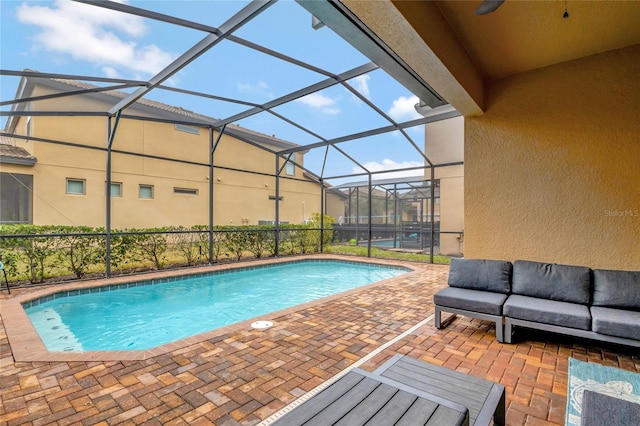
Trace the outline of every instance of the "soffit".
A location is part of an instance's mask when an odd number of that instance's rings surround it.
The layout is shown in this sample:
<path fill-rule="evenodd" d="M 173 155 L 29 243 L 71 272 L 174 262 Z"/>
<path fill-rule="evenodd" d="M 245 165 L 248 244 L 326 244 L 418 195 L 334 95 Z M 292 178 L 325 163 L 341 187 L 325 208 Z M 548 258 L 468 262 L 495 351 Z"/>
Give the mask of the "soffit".
<path fill-rule="evenodd" d="M 475 1 L 437 1 L 437 6 L 485 80 L 495 80 L 523 72 L 640 43 L 640 1 L 568 1 L 566 5 L 569 17 L 564 19 L 565 2 L 561 0 L 539 1 L 520 1 L 506 0 L 495 12 L 478 17 L 474 12 L 481 2 Z"/>

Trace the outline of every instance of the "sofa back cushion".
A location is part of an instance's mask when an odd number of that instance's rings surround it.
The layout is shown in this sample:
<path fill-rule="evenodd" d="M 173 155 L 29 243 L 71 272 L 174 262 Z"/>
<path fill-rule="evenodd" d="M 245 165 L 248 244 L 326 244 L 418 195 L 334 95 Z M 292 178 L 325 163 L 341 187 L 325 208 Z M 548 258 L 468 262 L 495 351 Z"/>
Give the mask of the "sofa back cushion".
<path fill-rule="evenodd" d="M 577 303 L 586 305 L 590 303 L 591 279 L 591 270 L 587 267 L 563 265 L 529 261 L 517 260 L 513 266 L 513 274 L 512 293 L 522 295 L 566 302 Z"/>
<path fill-rule="evenodd" d="M 498 293 L 509 294 L 511 287 L 512 264 L 507 261 L 476 259 L 463 259 L 453 258 L 451 262 L 448 282 L 449 286 L 495 292 Z"/>
<path fill-rule="evenodd" d="M 600 270 L 593 270 L 594 282 L 593 305 L 612 308 L 620 308 L 640 311 L 640 271 Z"/>

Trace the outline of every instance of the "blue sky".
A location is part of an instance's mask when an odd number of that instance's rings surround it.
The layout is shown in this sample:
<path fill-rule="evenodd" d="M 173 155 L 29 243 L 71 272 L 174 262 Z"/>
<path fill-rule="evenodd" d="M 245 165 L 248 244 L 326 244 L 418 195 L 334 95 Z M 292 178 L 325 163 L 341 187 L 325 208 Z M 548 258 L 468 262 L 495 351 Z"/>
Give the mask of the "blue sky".
<path fill-rule="evenodd" d="M 2 1 L 1 6 L 1 68 L 7 70 L 31 69 L 43 72 L 147 80 L 204 37 L 206 33 L 70 1 Z M 167 81 L 166 85 L 257 103 L 263 103 L 325 79 L 323 75 L 276 59 L 230 41 L 223 41 Z M 326 27 L 318 30 L 311 29 L 311 15 L 292 0 L 281 0 L 233 34 L 337 74 L 370 61 Z M 388 125 L 384 119 L 342 86 L 334 86 L 281 106 L 276 111 L 327 139 L 343 136 Z M 422 158 L 404 137 L 395 132 L 372 138 L 347 142 L 339 146 L 372 171 L 394 169 L 423 165 Z M 420 117 L 413 107 L 419 100 L 380 69 L 350 81 L 352 86 L 396 121 L 401 122 Z M 130 5 L 218 27 L 248 3 L 244 1 L 150 1 L 128 1 Z M 247 107 L 155 89 L 146 97 L 217 118 L 224 118 L 247 109 Z M 242 126 L 303 145 L 319 140 L 265 112 L 235 123 Z M 358 167 L 335 151 L 330 151 L 325 177 L 357 172 Z M 0 82 L 3 102 L 15 96 L 19 78 L 2 76 Z M 305 165 L 316 173 L 320 172 L 324 149 L 316 149 L 305 155 Z M 420 126 L 407 130 L 410 137 L 423 149 L 424 129 Z M 396 177 L 386 174 L 379 178 Z"/>

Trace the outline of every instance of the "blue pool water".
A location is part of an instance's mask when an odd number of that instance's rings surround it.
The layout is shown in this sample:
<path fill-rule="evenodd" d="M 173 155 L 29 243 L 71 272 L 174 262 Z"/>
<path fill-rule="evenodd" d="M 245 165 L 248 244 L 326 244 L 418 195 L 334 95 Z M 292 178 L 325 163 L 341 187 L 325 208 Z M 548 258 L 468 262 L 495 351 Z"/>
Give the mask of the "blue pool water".
<path fill-rule="evenodd" d="M 208 274 L 202 276 L 141 283 L 100 288 L 82 291 L 86 294 L 61 294 L 25 305 L 25 310 L 48 350 L 53 351 L 137 350 L 146 349 L 299 304 L 406 273 L 407 269 L 351 262 L 331 261 L 298 261 Z"/>

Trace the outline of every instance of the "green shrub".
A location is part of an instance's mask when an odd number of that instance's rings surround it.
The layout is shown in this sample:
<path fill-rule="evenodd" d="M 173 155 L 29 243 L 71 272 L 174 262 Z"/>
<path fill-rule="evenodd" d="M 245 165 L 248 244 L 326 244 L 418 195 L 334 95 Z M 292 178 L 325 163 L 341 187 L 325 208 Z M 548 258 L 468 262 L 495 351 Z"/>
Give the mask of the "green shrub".
<path fill-rule="evenodd" d="M 74 235 L 84 233 L 89 234 L 96 233 L 93 228 L 85 226 L 59 226 L 55 228 L 55 232 L 61 234 L 67 234 L 55 238 L 57 250 L 55 254 L 60 263 L 65 266 L 79 279 L 86 275 L 91 267 L 98 264 L 104 264 L 106 254 L 105 235 Z"/>

